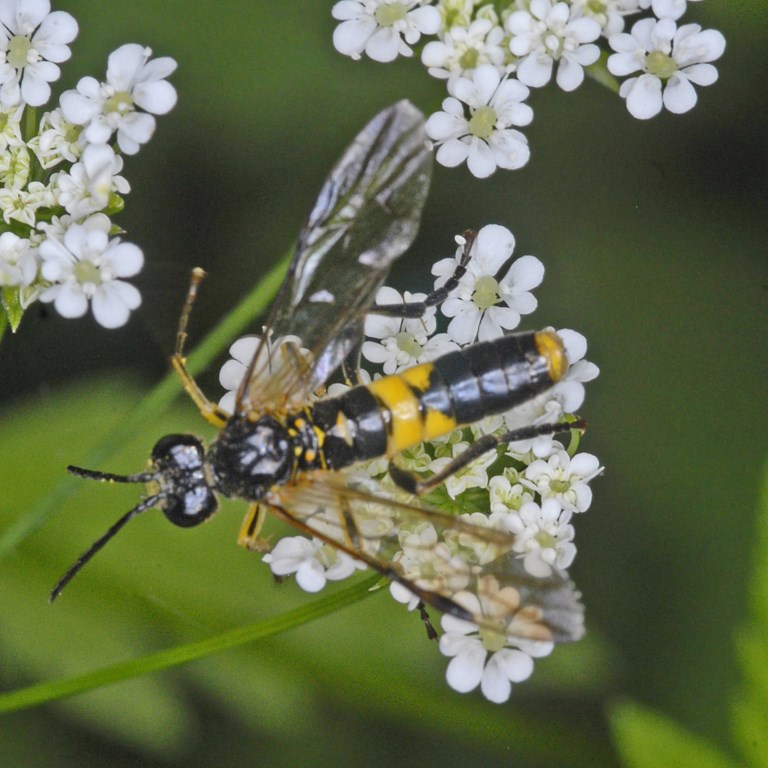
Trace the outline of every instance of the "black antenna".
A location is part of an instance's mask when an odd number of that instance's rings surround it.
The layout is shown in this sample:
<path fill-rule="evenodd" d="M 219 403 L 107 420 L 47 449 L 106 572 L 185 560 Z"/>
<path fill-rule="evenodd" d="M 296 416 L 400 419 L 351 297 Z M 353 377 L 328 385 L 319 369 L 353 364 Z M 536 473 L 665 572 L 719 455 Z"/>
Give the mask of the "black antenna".
<path fill-rule="evenodd" d="M 91 545 L 89 549 L 81 555 L 54 587 L 49 596 L 49 603 L 53 603 L 61 593 L 66 586 L 91 558 L 131 519 L 140 513 L 157 505 L 158 501 L 164 498 L 166 494 L 156 494 L 146 499 L 130 510 L 108 529 L 106 533 Z M 138 482 L 147 482 L 156 476 L 150 472 L 124 476 L 71 466 L 66 469 L 72 474 L 81 477 L 107 482 L 131 483 Z"/>

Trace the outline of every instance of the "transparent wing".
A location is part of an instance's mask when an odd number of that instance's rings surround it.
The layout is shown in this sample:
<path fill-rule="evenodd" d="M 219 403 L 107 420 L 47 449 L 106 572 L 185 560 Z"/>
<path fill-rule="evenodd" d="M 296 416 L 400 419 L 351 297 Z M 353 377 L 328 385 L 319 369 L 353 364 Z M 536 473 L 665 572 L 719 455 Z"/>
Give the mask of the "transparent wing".
<path fill-rule="evenodd" d="M 326 381 L 361 336 L 363 319 L 391 265 L 411 244 L 417 232 L 431 174 L 431 153 L 427 144 L 422 113 L 407 101 L 401 101 L 378 114 L 357 136 L 328 176 L 299 239 L 288 273 L 270 311 L 267 327 L 273 338 L 291 335 L 299 336 L 302 346 L 311 352 L 309 365 L 304 361 L 293 369 L 286 365 L 264 392 L 264 379 L 255 375 L 257 350 L 237 397 L 238 412 L 247 412 L 290 394 L 303 401 Z"/>
<path fill-rule="evenodd" d="M 417 597 L 438 609 L 514 640 L 563 642 L 577 640 L 583 635 L 583 611 L 578 592 L 566 575 L 554 573 L 549 578 L 537 578 L 526 572 L 521 561 L 512 550 L 515 540 L 512 534 L 476 525 L 417 504 L 399 501 L 371 479 L 352 470 L 341 472 L 319 471 L 302 475 L 295 484 L 272 489 L 266 500 L 272 512 L 301 530 L 347 553 L 407 588 Z"/>

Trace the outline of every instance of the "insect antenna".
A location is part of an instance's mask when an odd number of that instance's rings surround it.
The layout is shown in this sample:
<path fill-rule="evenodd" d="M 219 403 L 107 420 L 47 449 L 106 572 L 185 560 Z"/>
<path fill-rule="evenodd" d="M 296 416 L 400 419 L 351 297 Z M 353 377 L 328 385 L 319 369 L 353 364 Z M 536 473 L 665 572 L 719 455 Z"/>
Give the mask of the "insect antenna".
<path fill-rule="evenodd" d="M 88 550 L 83 553 L 56 584 L 49 595 L 49 603 L 53 603 L 72 579 L 97 552 L 104 547 L 107 542 L 117 534 L 128 521 L 140 513 L 155 506 L 166 495 L 161 493 L 151 496 L 135 506 L 113 524 L 104 535 L 94 542 Z M 123 483 L 146 482 L 155 476 L 150 473 L 143 473 L 132 475 L 119 475 L 76 467 L 69 465 L 68 470 L 71 474 L 81 477 L 107 482 L 118 482 Z"/>

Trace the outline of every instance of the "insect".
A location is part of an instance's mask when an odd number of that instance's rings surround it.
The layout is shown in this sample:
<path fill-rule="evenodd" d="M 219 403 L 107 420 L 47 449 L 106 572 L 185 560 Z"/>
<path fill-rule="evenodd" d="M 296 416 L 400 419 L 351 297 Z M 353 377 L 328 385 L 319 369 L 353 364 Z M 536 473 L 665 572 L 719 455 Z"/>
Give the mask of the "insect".
<path fill-rule="evenodd" d="M 484 435 L 434 476 L 424 479 L 401 469 L 395 462 L 400 451 L 531 399 L 561 379 L 569 366 L 561 339 L 552 331 L 516 334 L 471 346 L 366 385 L 358 384 L 337 397 L 317 396 L 336 370 L 354 368 L 367 311 L 418 317 L 456 288 L 465 270 L 472 236 L 451 280 L 420 304 L 377 306 L 373 300 L 391 265 L 411 244 L 417 231 L 430 179 L 431 161 L 422 114 L 408 102 L 399 102 L 376 116 L 356 138 L 328 176 L 300 237 L 284 282 L 270 310 L 263 333 L 240 386 L 231 416 L 206 397 L 186 369 L 184 349 L 188 319 L 203 271 L 195 271 L 181 320 L 172 364 L 204 417 L 221 430 L 208 448 L 194 435 L 166 435 L 155 444 L 147 471 L 127 476 L 69 466 L 70 473 L 100 481 L 145 484 L 148 493 L 77 560 L 50 593 L 53 601 L 76 574 L 130 519 L 151 508 L 159 508 L 174 525 L 193 528 L 216 512 L 218 494 L 250 502 L 239 537 L 240 544 L 259 551 L 269 547 L 259 535 L 267 512 L 401 584 L 417 598 L 430 635 L 435 636 L 424 609 L 424 603 L 514 639 L 564 641 L 577 639 L 583 632 L 582 609 L 575 588 L 564 574 L 539 579 L 528 575 L 513 551 L 513 534 L 470 524 L 463 519 L 428 507 L 418 499 L 474 459 L 504 443 L 571 428 L 571 423 L 524 428 L 501 436 Z M 381 456 L 389 458 L 389 474 L 400 494 L 358 471 L 361 462 Z M 273 338 L 298 336 L 308 355 L 293 343 L 276 345 Z M 438 534 L 437 541 L 416 541 L 426 525 Z M 482 608 L 467 607 L 466 594 L 477 597 Z M 404 540 L 410 541 L 410 558 L 404 555 Z"/>

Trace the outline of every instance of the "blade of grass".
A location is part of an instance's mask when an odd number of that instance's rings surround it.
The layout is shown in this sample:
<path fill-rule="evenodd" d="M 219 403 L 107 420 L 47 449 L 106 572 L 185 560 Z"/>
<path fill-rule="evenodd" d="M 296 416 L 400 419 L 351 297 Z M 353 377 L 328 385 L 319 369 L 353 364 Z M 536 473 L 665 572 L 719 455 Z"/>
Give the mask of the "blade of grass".
<path fill-rule="evenodd" d="M 0 694 L 0 713 L 18 711 L 144 675 L 178 666 L 213 654 L 272 636 L 286 631 L 322 617 L 361 600 L 373 593 L 371 589 L 380 579 L 376 574 L 350 587 L 334 592 L 312 602 L 269 619 L 230 630 L 212 637 L 109 666 L 80 675 L 30 686 Z"/>
<path fill-rule="evenodd" d="M 281 283 L 290 257 L 285 257 L 278 262 L 257 285 L 205 338 L 189 356 L 188 369 L 193 376 L 206 369 L 217 355 L 264 312 Z M 85 460 L 86 466 L 99 466 L 163 412 L 183 390 L 176 375 L 171 371 L 139 404 L 129 417 L 100 444 L 94 447 Z M 62 480 L 58 483 L 26 513 L 7 528 L 0 537 L 0 559 L 6 557 L 33 533 L 42 527 L 51 515 L 78 490 L 79 482 L 77 478 L 62 474 Z"/>

